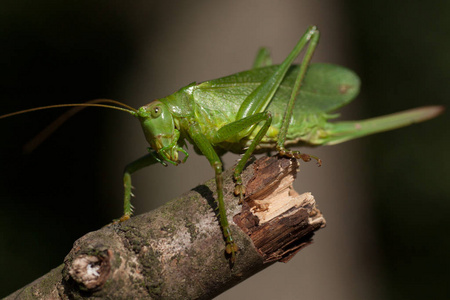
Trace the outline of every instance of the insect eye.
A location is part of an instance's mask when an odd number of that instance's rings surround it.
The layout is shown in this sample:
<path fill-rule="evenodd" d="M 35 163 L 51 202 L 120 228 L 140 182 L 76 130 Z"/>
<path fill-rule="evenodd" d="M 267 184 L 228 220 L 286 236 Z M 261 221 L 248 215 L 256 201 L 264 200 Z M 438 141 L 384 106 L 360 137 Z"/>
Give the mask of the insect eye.
<path fill-rule="evenodd" d="M 153 118 L 155 118 L 159 117 L 161 115 L 162 111 L 161 107 L 157 106 L 156 106 L 152 109 L 151 114 Z"/>

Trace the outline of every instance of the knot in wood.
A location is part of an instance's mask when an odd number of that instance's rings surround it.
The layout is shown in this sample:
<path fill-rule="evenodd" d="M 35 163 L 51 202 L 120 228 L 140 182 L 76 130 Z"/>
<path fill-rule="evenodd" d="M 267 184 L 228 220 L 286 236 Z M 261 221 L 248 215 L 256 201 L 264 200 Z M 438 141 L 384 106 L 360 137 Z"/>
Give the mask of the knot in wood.
<path fill-rule="evenodd" d="M 72 262 L 68 267 L 68 272 L 70 276 L 74 281 L 78 283 L 81 290 L 85 290 L 94 291 L 99 289 L 103 286 L 107 279 L 111 270 L 110 261 L 111 254 L 109 250 L 106 250 L 95 255 L 81 254 L 74 258 Z"/>

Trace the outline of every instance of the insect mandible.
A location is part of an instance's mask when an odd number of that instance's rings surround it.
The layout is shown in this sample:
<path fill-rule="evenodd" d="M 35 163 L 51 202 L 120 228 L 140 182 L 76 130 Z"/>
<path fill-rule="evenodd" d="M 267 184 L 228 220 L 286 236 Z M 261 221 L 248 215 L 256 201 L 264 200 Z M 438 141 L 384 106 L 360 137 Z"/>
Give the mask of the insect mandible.
<path fill-rule="evenodd" d="M 242 200 L 245 194 L 245 188 L 242 183 L 241 172 L 252 154 L 271 151 L 278 151 L 279 155 L 298 158 L 307 161 L 314 159 L 320 164 L 320 159 L 314 156 L 287 149 L 286 147 L 307 145 L 332 145 L 371 134 L 401 127 L 433 118 L 443 111 L 442 106 L 428 106 L 380 117 L 359 121 L 327 122 L 338 115 L 331 113 L 353 100 L 359 92 L 360 80 L 354 72 L 339 66 L 328 64 L 309 64 L 319 40 L 319 30 L 314 26 L 310 26 L 283 62 L 279 65 L 272 65 L 269 53 L 264 48 L 259 51 L 252 69 L 221 78 L 197 84 L 193 83 L 166 97 L 155 101 L 136 109 L 117 101 L 105 99 L 94 100 L 87 103 L 54 105 L 26 110 L 0 116 L 0 119 L 32 111 L 50 108 L 71 106 L 86 107 L 91 106 L 111 108 L 127 112 L 138 119 L 149 144 L 149 153 L 126 166 L 123 177 L 124 185 L 124 214 L 118 221 L 123 222 L 132 216 L 131 195 L 131 174 L 138 170 L 156 163 L 177 165 L 187 161 L 186 140 L 195 146 L 195 150 L 207 158 L 215 174 L 220 225 L 226 243 L 225 251 L 231 263 L 235 262 L 238 247 L 232 235 L 228 221 L 223 196 L 222 162 L 219 156 L 228 151 L 243 154 L 234 170 L 235 194 Z M 294 61 L 306 47 L 305 53 L 300 65 L 293 65 Z M 179 157 L 180 152 L 185 156 L 181 161 Z"/>

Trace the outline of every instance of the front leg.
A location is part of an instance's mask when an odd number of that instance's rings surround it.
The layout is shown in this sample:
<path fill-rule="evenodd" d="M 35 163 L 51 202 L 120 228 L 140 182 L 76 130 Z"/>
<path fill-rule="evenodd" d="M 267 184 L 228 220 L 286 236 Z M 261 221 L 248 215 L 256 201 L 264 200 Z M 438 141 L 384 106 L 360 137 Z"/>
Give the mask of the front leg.
<path fill-rule="evenodd" d="M 157 158 L 156 153 L 152 152 L 134 161 L 126 166 L 124 172 L 123 178 L 124 186 L 124 212 L 123 216 L 119 219 L 114 221 L 114 223 L 118 222 L 122 222 L 127 220 L 131 217 L 133 210 L 131 203 L 132 192 L 131 191 L 132 187 L 131 180 L 131 174 L 143 168 L 156 163 L 159 162 L 163 163 L 163 165 L 167 165 L 163 162 Z"/>
<path fill-rule="evenodd" d="M 219 218 L 220 224 L 226 244 L 226 253 L 230 258 L 230 265 L 234 264 L 238 247 L 233 238 L 227 218 L 226 209 L 223 197 L 223 186 L 222 167 L 222 163 L 218 155 L 214 149 L 211 143 L 201 131 L 197 124 L 193 123 L 189 129 L 189 133 L 195 144 L 204 156 L 207 158 L 215 172 L 216 187 L 217 193 L 217 201 L 219 213 Z"/>

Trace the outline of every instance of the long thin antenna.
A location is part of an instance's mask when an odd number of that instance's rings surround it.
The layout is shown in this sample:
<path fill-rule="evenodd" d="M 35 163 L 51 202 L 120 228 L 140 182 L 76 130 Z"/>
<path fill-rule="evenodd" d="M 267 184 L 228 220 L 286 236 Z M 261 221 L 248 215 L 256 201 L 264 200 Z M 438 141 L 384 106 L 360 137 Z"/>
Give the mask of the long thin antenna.
<path fill-rule="evenodd" d="M 0 119 L 2 119 L 17 115 L 35 111 L 49 109 L 53 108 L 72 107 L 80 107 L 80 109 L 74 109 L 77 111 L 74 113 L 72 115 L 79 111 L 85 107 L 98 107 L 109 108 L 124 111 L 129 113 L 135 116 L 137 112 L 137 110 L 129 106 L 118 101 L 113 100 L 109 99 L 95 99 L 85 103 L 63 104 L 52 105 L 28 109 L 6 114 L 0 116 Z M 127 108 L 116 107 L 118 106 L 98 104 L 96 103 L 113 103 Z"/>
<path fill-rule="evenodd" d="M 60 116 L 43 130 L 39 133 L 23 147 L 23 153 L 31 153 L 35 149 L 53 133 L 58 128 L 71 117 L 83 109 L 87 107 L 97 107 L 108 108 L 127 112 L 135 116 L 137 115 L 137 110 L 132 107 L 118 101 L 109 99 L 95 99 L 85 103 L 67 104 L 62 104 L 46 106 L 29 109 L 24 110 L 11 113 L 0 116 L 0 120 L 1 119 L 17 115 L 40 110 L 55 108 L 70 107 L 74 107 Z M 125 107 L 125 108 L 110 105 L 98 104 L 100 103 L 109 103 Z"/>

